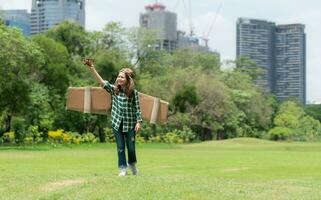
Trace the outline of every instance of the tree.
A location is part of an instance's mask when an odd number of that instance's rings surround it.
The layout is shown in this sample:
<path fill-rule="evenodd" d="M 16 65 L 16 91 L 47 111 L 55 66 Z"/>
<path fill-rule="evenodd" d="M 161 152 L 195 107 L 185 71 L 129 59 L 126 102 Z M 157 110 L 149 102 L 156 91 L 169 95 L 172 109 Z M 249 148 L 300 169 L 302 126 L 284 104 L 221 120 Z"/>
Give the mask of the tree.
<path fill-rule="evenodd" d="M 57 41 L 62 43 L 67 49 L 69 54 L 72 55 L 80 55 L 82 58 L 90 53 L 90 39 L 88 34 L 81 25 L 78 24 L 74 22 L 66 21 L 52 28 L 47 32 L 47 36 Z"/>
<path fill-rule="evenodd" d="M 232 108 L 233 104 L 229 103 L 231 102 L 226 86 L 216 78 L 207 74 L 202 74 L 204 75 L 199 76 L 196 82 L 196 86 L 198 91 L 198 96 L 200 96 L 200 103 L 194 107 L 191 113 L 193 121 L 194 130 L 200 135 L 200 140 L 207 140 L 215 138 L 216 139 L 221 139 L 229 137 L 223 133 L 225 129 L 231 126 L 232 120 L 238 115 L 231 115 Z M 236 121 L 232 123 L 237 123 Z"/>
<path fill-rule="evenodd" d="M 309 115 L 318 120 L 321 122 L 321 106 L 320 104 L 318 105 L 307 105 L 305 108 L 305 112 Z"/>
<path fill-rule="evenodd" d="M 59 43 L 54 40 L 43 35 L 37 35 L 31 39 L 40 46 L 45 59 L 45 61 L 41 67 L 40 67 L 36 77 L 36 81 L 45 85 L 48 87 L 51 94 L 56 93 L 63 97 L 69 85 L 69 71 L 67 67 L 69 56 L 68 52 L 66 48 L 63 44 Z"/>
<path fill-rule="evenodd" d="M 139 65 L 139 70 L 149 73 L 153 73 L 155 72 L 154 68 L 159 69 L 162 59 L 166 52 L 163 50 L 156 49 L 157 44 L 158 45 L 156 37 L 157 35 L 157 31 L 144 28 L 130 28 L 127 32 L 129 45 L 128 50 L 129 59 L 134 62 L 134 66 Z"/>
<path fill-rule="evenodd" d="M 122 27 L 121 23 L 117 22 L 112 22 L 107 24 L 106 24 L 103 30 L 102 35 L 102 42 L 105 46 L 105 49 L 109 50 L 112 49 L 119 49 L 117 50 L 124 49 L 122 45 L 126 45 L 127 36 L 126 33 L 126 29 L 123 27 Z"/>
<path fill-rule="evenodd" d="M 189 48 L 182 48 L 174 51 L 171 61 L 171 66 L 176 67 L 186 68 L 189 67 L 193 66 L 193 64 L 195 53 Z"/>
<path fill-rule="evenodd" d="M 10 131 L 12 117 L 17 115 L 23 111 L 29 103 L 30 99 L 29 95 L 30 91 L 30 78 L 39 67 L 39 66 L 43 64 L 43 56 L 38 46 L 33 42 L 24 37 L 22 33 L 17 29 L 7 28 L 0 24 L 0 61 L 1 59 L 0 68 L 0 111 L 6 111 L 5 124 L 6 124 L 5 131 L 6 132 Z"/>
<path fill-rule="evenodd" d="M 236 136 L 254 136 L 259 137 L 262 135 L 257 135 L 258 131 L 268 130 L 272 124 L 272 119 L 275 112 L 276 100 L 273 96 L 264 93 L 258 88 L 253 84 L 251 75 L 246 72 L 248 71 L 242 71 L 235 69 L 231 71 L 224 71 L 223 75 L 220 79 L 228 86 L 231 98 L 233 102 L 237 107 L 244 115 L 243 116 L 242 121 L 236 131 L 238 132 Z"/>
<path fill-rule="evenodd" d="M 196 87 L 193 85 L 186 85 L 182 90 L 177 92 L 174 97 L 173 100 L 173 105 L 175 108 L 174 113 L 176 113 L 176 111 L 183 112 L 183 113 L 187 111 L 187 108 L 190 104 L 190 106 L 196 106 L 199 102 L 200 101 L 198 96 L 197 95 Z"/>
<path fill-rule="evenodd" d="M 38 127 L 39 131 L 47 133 L 52 128 L 53 118 L 55 114 L 50 106 L 50 101 L 51 99 L 49 90 L 47 86 L 46 85 L 35 82 L 32 85 L 29 97 L 30 97 L 30 102 L 25 110 L 24 114 L 23 115 L 26 119 L 28 125 L 30 125 Z"/>
<path fill-rule="evenodd" d="M 263 74 L 265 69 L 264 69 L 260 66 L 258 66 L 256 62 L 247 57 L 241 56 L 243 57 L 240 57 L 234 61 L 232 62 L 235 64 L 236 70 L 243 72 L 244 72 L 249 75 L 253 79 L 251 80 L 256 80 Z"/>
<path fill-rule="evenodd" d="M 280 139 L 301 140 L 314 140 L 319 138 L 321 134 L 321 125 L 319 121 L 310 116 L 306 115 L 306 114 L 302 106 L 296 102 L 292 101 L 287 101 L 282 103 L 275 118 L 274 119 L 274 123 L 275 127 L 270 130 L 269 134 L 272 139 L 277 139 L 282 138 Z"/>
<path fill-rule="evenodd" d="M 220 59 L 218 55 L 212 53 L 202 52 L 197 52 L 195 56 L 194 66 L 201 66 L 203 70 L 208 71 L 212 71 L 217 73 L 220 69 Z"/>

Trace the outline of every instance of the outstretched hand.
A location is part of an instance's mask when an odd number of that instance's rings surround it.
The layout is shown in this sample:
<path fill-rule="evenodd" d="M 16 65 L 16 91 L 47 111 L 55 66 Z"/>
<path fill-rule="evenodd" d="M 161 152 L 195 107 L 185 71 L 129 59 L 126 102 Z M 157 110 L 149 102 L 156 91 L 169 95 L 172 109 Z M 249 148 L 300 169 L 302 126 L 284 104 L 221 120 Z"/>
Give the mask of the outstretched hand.
<path fill-rule="evenodd" d="M 89 68 L 94 67 L 94 60 L 89 58 L 87 58 L 83 60 L 83 64 L 89 67 Z"/>

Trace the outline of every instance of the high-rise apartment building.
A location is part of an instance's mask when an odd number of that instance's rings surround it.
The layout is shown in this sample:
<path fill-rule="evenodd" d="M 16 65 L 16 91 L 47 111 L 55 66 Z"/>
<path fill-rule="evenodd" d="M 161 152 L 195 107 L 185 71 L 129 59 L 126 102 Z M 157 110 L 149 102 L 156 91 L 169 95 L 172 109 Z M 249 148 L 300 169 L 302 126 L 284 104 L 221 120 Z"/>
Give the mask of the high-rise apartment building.
<path fill-rule="evenodd" d="M 35 34 L 39 33 L 44 32 L 56 25 L 64 21 L 73 21 L 78 23 L 83 26 L 85 26 L 85 0 L 32 0 L 32 7 L 30 21 L 31 30 L 31 34 Z"/>
<path fill-rule="evenodd" d="M 219 57 L 220 57 L 218 52 L 212 51 L 210 49 L 207 45 L 205 46 L 200 45 L 199 38 L 192 34 L 188 35 L 184 32 L 177 29 L 177 14 L 173 12 L 167 11 L 165 6 L 161 4 L 156 2 L 155 4 L 145 6 L 145 12 L 140 14 L 139 22 L 141 27 L 153 30 L 157 32 L 156 38 L 158 42 L 154 49 L 163 49 L 171 53 L 176 49 L 183 48 L 188 48 L 195 52 L 205 52 L 217 55 Z"/>
<path fill-rule="evenodd" d="M 280 100 L 285 100 L 290 97 L 295 97 L 301 101 L 301 102 L 305 103 L 306 99 L 306 46 L 305 31 L 304 33 L 305 26 L 301 24 L 292 24 L 288 25 L 281 25 L 277 26 L 276 30 L 275 53 L 275 71 L 274 92 Z"/>
<path fill-rule="evenodd" d="M 305 104 L 306 98 L 306 83 L 305 40 L 304 25 L 300 24 L 280 25 L 275 25 L 275 23 L 262 20 L 242 18 L 238 18 L 237 24 L 236 53 L 238 57 L 242 56 L 247 57 L 256 62 L 257 66 L 261 67 L 264 70 L 262 76 L 255 80 L 256 84 L 262 88 L 267 92 L 271 92 L 275 94 L 278 99 L 282 101 L 291 98 L 295 98 Z"/>
<path fill-rule="evenodd" d="M 271 22 L 261 20 L 249 19 L 243 19 L 238 19 L 237 26 L 237 57 L 242 56 L 247 57 L 256 62 L 256 64 L 262 68 L 263 70 L 261 77 L 259 79 L 255 80 L 257 85 L 258 85 L 266 91 L 271 93 L 272 85 L 272 79 L 273 57 L 273 44 L 275 28 L 275 24 Z"/>
<path fill-rule="evenodd" d="M 177 16 L 175 13 L 167 11 L 165 6 L 161 4 L 157 3 L 154 3 L 156 4 L 145 6 L 146 13 L 140 14 L 140 26 L 146 28 L 155 30 L 158 32 L 157 39 L 159 43 L 157 47 L 159 49 L 164 49 L 170 52 L 171 52 L 176 48 L 177 40 Z"/>

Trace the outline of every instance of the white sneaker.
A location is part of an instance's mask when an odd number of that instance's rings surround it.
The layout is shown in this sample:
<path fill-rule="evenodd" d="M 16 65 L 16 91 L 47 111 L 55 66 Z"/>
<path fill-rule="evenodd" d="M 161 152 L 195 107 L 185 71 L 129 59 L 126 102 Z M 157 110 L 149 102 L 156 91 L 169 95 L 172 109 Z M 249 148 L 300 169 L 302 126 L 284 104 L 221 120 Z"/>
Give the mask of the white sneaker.
<path fill-rule="evenodd" d="M 119 174 L 117 175 L 120 176 L 126 176 L 127 174 L 127 170 L 125 169 L 121 169 Z"/>
<path fill-rule="evenodd" d="M 137 168 L 135 165 L 136 164 L 131 164 L 133 165 L 129 165 L 129 167 L 133 175 L 138 175 L 139 170 Z"/>

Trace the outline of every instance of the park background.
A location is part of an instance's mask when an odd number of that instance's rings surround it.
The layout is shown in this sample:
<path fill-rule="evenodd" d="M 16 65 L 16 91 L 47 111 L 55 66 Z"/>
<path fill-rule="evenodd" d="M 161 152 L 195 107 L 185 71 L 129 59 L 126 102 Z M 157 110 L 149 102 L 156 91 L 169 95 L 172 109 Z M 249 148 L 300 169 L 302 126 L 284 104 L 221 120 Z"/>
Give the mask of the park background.
<path fill-rule="evenodd" d="M 81 26 L 71 22 L 64 22 L 45 33 L 27 38 L 18 30 L 1 26 L 1 52 L 0 127 L 0 142 L 4 144 L 39 143 L 43 142 L 56 143 L 113 142 L 113 138 L 110 123 L 110 117 L 75 112 L 66 110 L 66 99 L 68 87 L 97 86 L 97 82 L 86 67 L 82 63 L 82 59 L 89 57 L 95 59 L 96 67 L 101 76 L 105 79 L 113 83 L 119 70 L 124 67 L 130 67 L 134 69 L 137 89 L 143 93 L 158 97 L 170 102 L 168 123 L 153 125 L 145 122 L 141 133 L 136 139 L 141 142 L 156 142 L 179 143 L 209 140 L 215 140 L 239 137 L 251 137 L 276 140 L 289 140 L 312 141 L 319 140 L 321 131 L 320 118 L 321 105 L 303 105 L 294 99 L 283 102 L 279 102 L 272 94 L 266 93 L 254 84 L 254 80 L 259 76 L 262 70 L 255 62 L 243 57 L 222 63 L 217 55 L 207 52 L 196 52 L 189 48 L 178 49 L 172 53 L 152 48 L 156 43 L 155 32 L 142 28 L 125 28 L 120 23 L 114 22 L 108 23 L 102 31 L 85 31 Z M 224 67 L 224 63 L 228 63 L 229 67 Z"/>
<path fill-rule="evenodd" d="M 321 105 L 302 105 L 294 99 L 279 103 L 274 96 L 263 92 L 252 82 L 261 72 L 260 67 L 245 57 L 221 63 L 217 55 L 185 49 L 181 49 L 170 54 L 164 51 L 155 51 L 151 46 L 156 43 L 155 32 L 140 28 L 127 28 L 117 22 L 110 22 L 100 31 L 86 31 L 79 25 L 69 22 L 65 22 L 45 33 L 27 38 L 18 30 L 0 25 L 0 86 L 0 183 L 1 199 L 216 199 L 318 199 L 320 195 L 320 163 Z M 170 102 L 170 111 L 167 123 L 154 125 L 144 122 L 141 133 L 137 137 L 137 148 L 141 175 L 137 177 L 129 176 L 124 179 L 116 179 L 116 150 L 109 117 L 75 112 L 65 110 L 67 90 L 69 86 L 98 86 L 87 67 L 82 64 L 82 58 L 94 58 L 97 69 L 104 79 L 114 82 L 119 69 L 123 67 L 130 67 L 135 69 L 137 90 L 155 96 Z M 243 66 L 252 66 L 250 70 Z"/>

